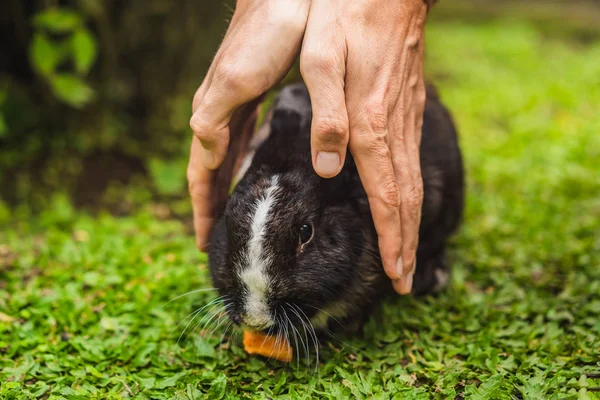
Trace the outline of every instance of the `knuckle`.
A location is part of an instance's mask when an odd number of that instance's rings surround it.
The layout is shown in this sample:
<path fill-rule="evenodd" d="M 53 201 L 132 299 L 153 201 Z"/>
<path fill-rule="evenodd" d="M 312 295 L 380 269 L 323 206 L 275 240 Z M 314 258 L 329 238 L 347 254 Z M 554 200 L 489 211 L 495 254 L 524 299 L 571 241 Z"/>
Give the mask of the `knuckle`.
<path fill-rule="evenodd" d="M 418 177 L 415 181 L 414 185 L 414 189 L 413 189 L 417 196 L 422 200 L 424 195 L 424 190 L 423 181 L 420 175 L 420 173 Z"/>
<path fill-rule="evenodd" d="M 234 90 L 242 89 L 247 79 L 242 69 L 231 66 L 225 63 L 220 63 L 215 73 L 215 77 L 217 81 L 219 81 L 227 88 Z"/>
<path fill-rule="evenodd" d="M 392 208 L 399 208 L 400 204 L 400 195 L 399 191 L 398 186 L 393 176 L 389 176 L 382 181 L 380 185 L 378 196 L 385 206 Z"/>
<path fill-rule="evenodd" d="M 200 115 L 196 114 L 191 118 L 189 123 L 190 127 L 194 133 L 199 139 L 203 140 L 207 139 L 207 133 L 211 130 L 209 125 Z"/>
<path fill-rule="evenodd" d="M 412 192 L 411 192 L 416 199 L 419 203 L 419 204 L 422 203 L 424 196 L 424 191 L 422 179 L 417 179 L 413 186 L 413 188 Z"/>
<path fill-rule="evenodd" d="M 233 66 L 227 63 L 221 63 L 215 73 L 215 78 L 223 87 L 227 91 L 231 93 L 235 93 L 237 97 L 247 99 L 255 97 L 262 93 L 267 85 L 266 78 L 262 77 L 259 71 L 254 71 L 248 68 L 242 68 L 237 66 Z"/>
<path fill-rule="evenodd" d="M 334 57 L 330 55 L 327 55 L 322 52 L 307 50 L 301 55 L 300 66 L 301 72 L 304 77 L 307 77 L 304 75 L 318 72 L 329 73 L 335 66 L 336 62 Z"/>
<path fill-rule="evenodd" d="M 368 126 L 373 132 L 377 132 L 386 131 L 388 126 L 387 109 L 381 102 L 377 101 L 368 103 L 365 108 L 366 120 Z"/>
<path fill-rule="evenodd" d="M 188 188 L 188 192 L 191 194 L 197 194 L 201 191 L 200 190 L 201 185 L 197 182 L 196 176 L 193 171 L 189 168 L 188 169 L 187 174 Z"/>
<path fill-rule="evenodd" d="M 348 124 L 339 119 L 335 118 L 322 118 L 315 122 L 313 130 L 319 141 L 334 144 L 346 144 L 348 133 Z"/>
<path fill-rule="evenodd" d="M 386 134 L 376 134 L 363 135 L 352 138 L 352 148 L 355 153 L 367 155 L 369 158 L 373 158 L 379 162 L 383 162 L 390 159 L 391 155 L 386 142 Z"/>
<path fill-rule="evenodd" d="M 392 180 L 390 181 L 386 181 L 382 186 L 381 198 L 385 205 L 396 208 L 400 207 L 400 198 L 398 189 L 396 183 Z"/>
<path fill-rule="evenodd" d="M 406 197 L 403 202 L 407 208 L 408 207 L 413 213 L 417 214 L 414 211 L 422 204 L 422 200 L 417 197 L 413 195 L 409 195 L 411 196 Z"/>
<path fill-rule="evenodd" d="M 191 121 L 190 126 L 193 131 L 196 138 L 201 141 L 203 147 L 207 149 L 213 149 L 217 144 L 217 136 L 212 126 L 205 122 L 201 122 Z"/>
<path fill-rule="evenodd" d="M 370 131 L 363 125 L 358 127 L 355 132 L 350 138 L 352 147 L 361 152 L 371 155 L 382 155 L 387 149 L 387 135 L 385 131 Z"/>
<path fill-rule="evenodd" d="M 417 211 L 422 206 L 424 194 L 423 193 L 423 188 L 422 184 L 416 183 L 411 188 L 407 194 L 404 201 L 408 207 L 412 210 Z"/>
<path fill-rule="evenodd" d="M 416 252 L 418 248 L 418 236 L 417 234 L 416 238 L 409 243 L 409 249 L 411 253 L 412 256 L 410 260 L 410 265 L 414 265 L 414 261 L 416 257 Z"/>

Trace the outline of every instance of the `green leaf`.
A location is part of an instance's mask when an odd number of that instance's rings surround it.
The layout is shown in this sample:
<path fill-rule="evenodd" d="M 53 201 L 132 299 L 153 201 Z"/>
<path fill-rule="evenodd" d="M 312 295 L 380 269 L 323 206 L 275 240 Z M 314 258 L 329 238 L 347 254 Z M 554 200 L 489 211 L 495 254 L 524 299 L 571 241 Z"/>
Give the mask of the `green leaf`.
<path fill-rule="evenodd" d="M 142 389 L 151 389 L 154 387 L 156 380 L 154 377 L 151 377 L 147 378 L 139 378 L 139 383 Z"/>
<path fill-rule="evenodd" d="M 590 395 L 585 388 L 583 388 L 579 390 L 578 395 L 578 400 L 592 400 L 592 399 Z"/>
<path fill-rule="evenodd" d="M 197 336 L 194 340 L 194 355 L 198 357 L 211 358 L 216 358 L 216 352 L 213 346 L 201 337 Z"/>
<path fill-rule="evenodd" d="M 40 397 L 44 395 L 50 388 L 45 382 L 39 381 L 32 386 L 28 389 L 32 390 L 32 395 L 36 397 Z"/>
<path fill-rule="evenodd" d="M 150 360 L 150 354 L 156 351 L 157 347 L 155 343 L 146 343 L 143 347 L 139 349 L 135 357 L 132 362 L 133 367 L 145 366 Z"/>
<path fill-rule="evenodd" d="M 220 374 L 217 378 L 212 381 L 211 386 L 208 392 L 208 398 L 213 399 L 221 399 L 225 396 L 227 383 L 227 379 L 224 374 Z"/>
<path fill-rule="evenodd" d="M 81 108 L 90 102 L 94 97 L 94 91 L 81 79 L 70 74 L 61 74 L 53 77 L 51 83 L 54 93 L 59 99 L 76 108 Z"/>
<path fill-rule="evenodd" d="M 93 365 L 86 365 L 86 369 L 85 367 L 86 372 L 97 378 L 104 378 L 104 375 L 97 370 Z"/>
<path fill-rule="evenodd" d="M 169 377 L 165 378 L 161 380 L 155 384 L 155 388 L 160 389 L 164 389 L 168 387 L 171 387 L 176 385 L 180 379 L 189 374 L 189 371 L 184 371 Z"/>
<path fill-rule="evenodd" d="M 88 30 L 82 28 L 76 30 L 71 39 L 73 55 L 77 72 L 81 74 L 85 74 L 89 72 L 97 56 L 97 48 L 96 41 L 93 36 Z"/>
<path fill-rule="evenodd" d="M 62 8 L 52 8 L 36 15 L 33 20 L 35 27 L 43 28 L 53 33 L 67 33 L 82 25 L 82 19 L 79 14 L 75 13 L 74 11 Z"/>
<path fill-rule="evenodd" d="M 36 33 L 33 38 L 30 48 L 30 60 L 34 69 L 44 76 L 49 76 L 53 74 L 61 59 L 60 50 L 52 41 L 50 41 L 46 35 L 41 33 Z"/>

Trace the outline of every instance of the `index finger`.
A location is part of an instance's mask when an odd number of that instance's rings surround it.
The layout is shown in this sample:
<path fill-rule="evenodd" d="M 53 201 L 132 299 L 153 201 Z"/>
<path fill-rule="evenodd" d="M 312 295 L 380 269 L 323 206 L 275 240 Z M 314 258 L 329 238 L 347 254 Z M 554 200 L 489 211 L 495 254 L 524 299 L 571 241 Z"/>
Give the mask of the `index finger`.
<path fill-rule="evenodd" d="M 193 208 L 193 219 L 197 245 L 201 251 L 205 251 L 208 242 L 208 238 L 213 222 L 212 198 L 213 194 L 213 183 L 215 172 L 205 167 L 203 162 L 201 153 L 202 149 L 199 140 L 193 137 L 191 146 L 190 159 L 187 170 L 188 186 Z"/>
<path fill-rule="evenodd" d="M 193 137 L 190 155 L 190 161 L 188 165 L 188 185 L 194 213 L 194 225 L 198 246 L 201 250 L 205 250 L 209 235 L 215 219 L 220 215 L 225 206 L 233 176 L 246 152 L 246 148 L 253 134 L 260 107 L 262 96 L 255 100 L 246 104 L 233 114 L 231 121 L 231 150 L 218 170 L 213 171 L 207 168 L 201 160 L 203 148 L 197 139 Z"/>
<path fill-rule="evenodd" d="M 223 53 L 228 48 L 228 39 L 236 34 L 242 25 L 240 22 L 244 13 L 249 6 L 249 2 L 237 1 L 236 8 L 232 16 L 226 31 L 215 55 L 212 60 L 209 68 L 201 85 L 197 90 L 194 95 L 192 103 L 192 113 L 194 113 L 200 104 L 201 101 L 205 95 L 213 79 L 215 69 Z"/>

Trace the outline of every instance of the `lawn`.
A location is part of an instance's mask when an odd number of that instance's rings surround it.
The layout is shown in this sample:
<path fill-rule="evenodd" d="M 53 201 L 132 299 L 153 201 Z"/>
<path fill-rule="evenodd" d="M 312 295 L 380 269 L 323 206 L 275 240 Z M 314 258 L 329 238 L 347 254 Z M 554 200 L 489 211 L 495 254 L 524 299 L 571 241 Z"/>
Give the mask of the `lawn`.
<path fill-rule="evenodd" d="M 465 224 L 452 243 L 451 255 L 454 271 L 450 289 L 436 297 L 398 298 L 385 304 L 378 319 L 370 320 L 363 338 L 341 337 L 321 346 L 317 371 L 302 364 L 285 365 L 244 354 L 238 335 L 222 337 L 222 330 L 203 332 L 191 329 L 179 339 L 191 313 L 217 296 L 211 290 L 176 298 L 188 292 L 210 286 L 205 255 L 198 253 L 184 223 L 164 217 L 161 206 L 149 204 L 130 216 L 89 215 L 73 209 L 65 198 L 57 195 L 52 206 L 33 218 L 24 210 L 12 212 L 0 207 L 0 347 L 0 399 L 43 398 L 56 399 L 177 398 L 233 398 L 508 399 L 600 399 L 600 127 L 600 42 L 548 35 L 525 23 L 505 22 L 463 24 L 441 21 L 429 25 L 427 68 L 459 125 L 468 177 L 468 197 Z"/>

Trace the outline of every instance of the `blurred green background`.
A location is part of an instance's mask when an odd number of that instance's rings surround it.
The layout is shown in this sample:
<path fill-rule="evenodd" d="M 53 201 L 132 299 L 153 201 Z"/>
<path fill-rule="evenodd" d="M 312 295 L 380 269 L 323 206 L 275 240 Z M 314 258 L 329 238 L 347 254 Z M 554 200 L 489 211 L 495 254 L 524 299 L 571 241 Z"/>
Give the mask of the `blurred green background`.
<path fill-rule="evenodd" d="M 246 355 L 235 335 L 225 335 L 217 324 L 206 326 L 210 312 L 191 314 L 216 297 L 209 291 L 174 299 L 187 292 L 211 286 L 205 256 L 197 251 L 189 224 L 191 212 L 186 190 L 185 171 L 191 134 L 188 127 L 191 100 L 225 29 L 233 4 L 204 0 L 105 0 L 6 0 L 0 3 L 0 300 L 0 398 L 99 399 L 141 398 L 422 399 L 600 399 L 600 4 L 596 1 L 440 0 L 431 13 L 427 27 L 426 70 L 457 122 L 467 173 L 466 222 L 451 243 L 452 283 L 446 292 L 425 298 L 399 297 L 385 303 L 379 319 L 372 318 L 362 338 L 344 338 L 322 346 L 319 374 Z M 187 320 L 193 315 L 191 330 L 178 341 Z M 295 69 L 287 79 L 299 77 Z"/>
<path fill-rule="evenodd" d="M 189 205 L 185 200 L 185 167 L 190 138 L 188 123 L 192 95 L 201 82 L 213 54 L 217 48 L 234 5 L 233 1 L 209 1 L 133 0 L 129 2 L 84 0 L 5 0 L 0 7 L 2 51 L 0 68 L 0 209 L 11 208 L 24 218 L 48 206 L 57 193 L 71 198 L 75 205 L 94 209 L 103 208 L 119 213 L 128 213 L 137 206 L 151 200 L 165 202 L 176 215 L 189 215 Z M 453 0 L 440 2 L 434 9 L 430 25 L 440 21 L 459 21 L 479 24 L 496 18 L 528 21 L 545 35 L 571 38 L 574 43 L 584 43 L 598 37 L 600 9 L 594 2 L 552 1 L 501 1 Z M 441 70 L 435 61 L 428 59 L 428 71 Z M 288 78 L 297 79 L 299 73 L 295 69 Z M 443 87 L 443 76 L 433 79 Z M 450 64 L 468 62 L 468 60 L 451 60 Z"/>
<path fill-rule="evenodd" d="M 111 206 L 114 211 L 129 212 L 133 203 L 146 201 L 155 196 L 181 196 L 185 191 L 185 153 L 189 150 L 190 135 L 188 124 L 192 94 L 201 81 L 226 25 L 231 9 L 224 2 L 146 0 L 136 1 L 31 1 L 10 0 L 2 2 L 0 13 L 2 24 L 1 38 L 3 55 L 0 62 L 0 194 L 7 205 L 18 205 L 23 216 L 44 208 L 53 200 L 52 193 L 62 193 L 71 197 L 77 206 Z"/>

